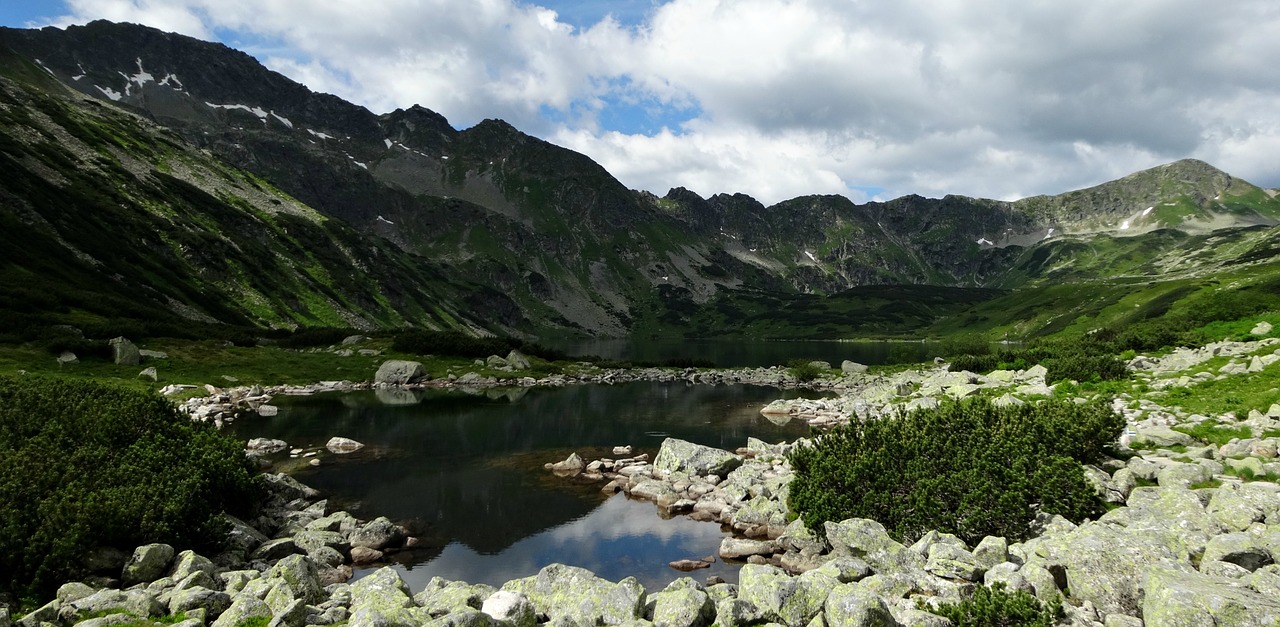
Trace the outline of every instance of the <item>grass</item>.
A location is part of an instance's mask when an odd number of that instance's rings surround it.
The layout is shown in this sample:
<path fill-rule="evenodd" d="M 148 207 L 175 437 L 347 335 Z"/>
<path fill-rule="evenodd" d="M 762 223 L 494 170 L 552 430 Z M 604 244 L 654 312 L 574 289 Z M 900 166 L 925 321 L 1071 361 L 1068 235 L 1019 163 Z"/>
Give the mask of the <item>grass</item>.
<path fill-rule="evenodd" d="M 1246 426 L 1233 427 L 1219 424 L 1215 421 L 1206 421 L 1195 424 L 1179 425 L 1171 428 L 1186 434 L 1203 442 L 1219 446 L 1224 445 L 1234 439 L 1246 439 L 1252 437 L 1251 429 Z"/>

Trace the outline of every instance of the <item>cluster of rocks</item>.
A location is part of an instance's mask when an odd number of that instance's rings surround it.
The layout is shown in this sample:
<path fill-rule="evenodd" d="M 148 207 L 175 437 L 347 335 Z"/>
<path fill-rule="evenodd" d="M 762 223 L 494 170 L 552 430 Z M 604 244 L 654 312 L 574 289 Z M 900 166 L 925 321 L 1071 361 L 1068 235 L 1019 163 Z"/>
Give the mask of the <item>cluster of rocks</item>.
<path fill-rule="evenodd" d="M 364 444 L 355 440 L 339 436 L 334 436 L 329 439 L 323 447 L 310 449 L 298 447 L 292 447 L 286 442 L 282 440 L 269 438 L 253 438 L 248 441 L 245 448 L 247 456 L 251 459 L 257 461 L 262 468 L 270 465 L 266 458 L 272 455 L 288 450 L 290 458 L 308 459 L 310 465 L 320 465 L 320 460 L 318 456 L 322 450 L 338 455 L 343 455 L 355 452 L 365 448 Z"/>
<path fill-rule="evenodd" d="M 186 627 L 237 627 L 253 617 L 262 617 L 279 626 L 324 625 L 342 623 L 351 619 L 352 587 L 346 585 L 353 575 L 353 566 L 381 561 L 384 556 L 414 546 L 417 542 L 405 529 L 382 517 L 364 523 L 344 511 L 327 512 L 327 501 L 317 499 L 317 492 L 284 474 L 264 475 L 269 496 L 258 517 L 249 522 L 226 516 L 231 528 L 226 550 L 210 558 L 189 550 L 178 552 L 168 544 L 153 544 L 137 547 L 131 555 L 112 548 L 101 548 L 86 556 L 83 566 L 90 576 L 61 586 L 54 600 L 15 621 L 22 627 L 46 627 L 50 625 L 79 625 L 101 627 L 169 616 Z M 10 621 L 5 610 L 0 610 L 0 626 L 9 627 Z"/>

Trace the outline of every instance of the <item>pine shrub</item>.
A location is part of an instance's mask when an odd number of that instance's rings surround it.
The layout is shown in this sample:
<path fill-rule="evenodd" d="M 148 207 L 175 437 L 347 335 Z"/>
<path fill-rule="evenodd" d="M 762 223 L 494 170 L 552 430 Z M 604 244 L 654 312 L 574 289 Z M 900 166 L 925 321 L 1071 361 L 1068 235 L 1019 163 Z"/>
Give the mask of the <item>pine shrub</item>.
<path fill-rule="evenodd" d="M 812 530 L 821 531 L 825 522 L 856 518 L 871 518 L 885 525 L 892 536 L 911 543 L 930 530 L 953 533 L 973 545 L 989 534 L 1017 541 L 1028 539 L 1037 509 L 1077 521 L 1102 514 L 1104 507 L 1085 478 L 1081 464 L 1098 462 L 1119 435 L 1125 422 L 1102 401 L 1084 405 L 1055 400 L 1033 405 L 998 407 L 983 399 L 971 399 L 898 416 L 849 424 L 821 436 L 812 447 L 799 447 L 790 457 L 796 475 L 790 487 L 789 505 Z"/>
<path fill-rule="evenodd" d="M 47 595 L 57 584 L 74 576 L 84 552 L 98 546 L 112 546 L 126 550 L 145 543 L 160 542 L 215 551 L 227 531 L 223 511 L 244 516 L 260 499 L 260 487 L 238 441 L 180 415 L 170 402 L 156 395 L 92 382 L 26 376 L 0 378 L 0 589 L 22 594 Z"/>
<path fill-rule="evenodd" d="M 954 627 L 1050 627 L 1065 616 L 1059 599 L 1049 603 L 1043 603 L 1032 594 L 1023 590 L 1008 593 L 1003 582 L 998 582 L 992 587 L 978 586 L 971 597 L 961 602 L 944 604 L 934 609 L 929 609 L 922 603 L 916 604 L 919 608 L 949 619 Z"/>

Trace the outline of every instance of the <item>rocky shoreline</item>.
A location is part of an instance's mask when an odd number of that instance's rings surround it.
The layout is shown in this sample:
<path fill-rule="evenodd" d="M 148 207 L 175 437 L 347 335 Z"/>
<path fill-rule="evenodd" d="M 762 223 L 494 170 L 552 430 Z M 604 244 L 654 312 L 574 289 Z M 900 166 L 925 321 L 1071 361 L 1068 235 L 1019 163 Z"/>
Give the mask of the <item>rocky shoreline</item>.
<path fill-rule="evenodd" d="M 976 586 L 997 583 L 1063 602 L 1072 625 L 1280 625 L 1280 487 L 1269 481 L 1243 481 L 1240 476 L 1279 476 L 1280 408 L 1211 418 L 1247 428 L 1256 436 L 1207 447 L 1169 426 L 1210 420 L 1163 404 L 1155 396 L 1114 401 L 1131 425 L 1122 441 L 1143 453 L 1085 469 L 1092 484 L 1115 507 L 1097 520 L 1076 525 L 1057 516 L 1041 517 L 1042 534 L 1021 544 L 989 536 L 973 547 L 948 534 L 931 532 L 909 547 L 894 541 L 876 521 L 857 519 L 827 524 L 824 538 L 787 519 L 788 450 L 808 443 L 770 444 L 753 439 L 733 453 L 668 438 L 652 461 L 619 449 L 613 457 L 588 461 L 575 457 L 548 466 L 555 472 L 602 481 L 605 489 L 649 500 L 667 512 L 720 523 L 736 532 L 721 543 L 720 558 L 744 561 L 736 585 L 683 577 L 658 591 L 647 591 L 633 577 L 610 583 L 581 568 L 556 564 L 498 587 L 435 579 L 414 595 L 394 569 L 384 567 L 351 584 L 351 565 L 411 546 L 414 540 L 385 518 L 363 523 L 342 512 L 329 512 L 312 491 L 284 475 L 271 475 L 272 504 L 262 519 L 234 525 L 232 551 L 209 559 L 155 544 L 113 561 L 99 578 L 62 586 L 55 601 L 19 619 L 0 609 L 0 627 L 82 624 L 97 627 L 175 615 L 186 626 L 238 627 L 256 616 L 271 627 L 342 624 L 379 627 L 419 625 L 762 625 L 947 625 L 927 609 L 968 597 Z M 1030 402 L 1053 393 L 1040 367 L 1017 372 L 953 373 L 941 368 L 876 377 L 854 372 L 822 382 L 840 398 L 774 402 L 764 411 L 825 426 L 981 393 L 1003 403 Z M 1224 342 L 1159 358 L 1135 357 L 1130 366 L 1152 391 L 1263 370 L 1280 360 L 1279 340 Z M 309 386 L 212 390 L 209 397 L 183 404 L 193 418 L 220 422 L 246 411 L 263 412 L 273 395 L 359 389 L 493 386 L 458 379 L 403 384 L 330 382 Z M 784 369 L 705 372 L 664 369 L 602 372 L 576 377 L 519 380 L 521 385 L 670 380 L 798 385 Z M 1228 361 L 1212 370 L 1190 371 L 1219 356 Z"/>

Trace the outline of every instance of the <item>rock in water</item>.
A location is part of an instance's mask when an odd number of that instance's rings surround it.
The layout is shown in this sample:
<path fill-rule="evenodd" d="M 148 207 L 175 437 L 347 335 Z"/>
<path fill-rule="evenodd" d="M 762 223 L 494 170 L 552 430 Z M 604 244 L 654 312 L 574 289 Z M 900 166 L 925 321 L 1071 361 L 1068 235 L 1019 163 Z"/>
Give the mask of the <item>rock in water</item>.
<path fill-rule="evenodd" d="M 374 382 L 386 384 L 401 385 L 416 382 L 424 376 L 423 366 L 420 362 L 403 360 L 388 360 L 379 367 L 375 375 Z"/>
<path fill-rule="evenodd" d="M 335 454 L 345 454 L 354 452 L 362 449 L 365 445 L 357 441 L 348 438 L 335 436 L 330 439 L 326 445 L 326 449 Z"/>
<path fill-rule="evenodd" d="M 680 472 L 698 476 L 715 475 L 723 477 L 743 464 L 742 458 L 732 453 L 674 438 L 666 438 L 663 442 L 654 463 L 656 469 L 670 473 Z"/>
<path fill-rule="evenodd" d="M 551 465 L 551 471 L 559 473 L 576 473 L 581 472 L 586 465 L 583 459 L 575 452 L 563 461 L 555 463 Z"/>

